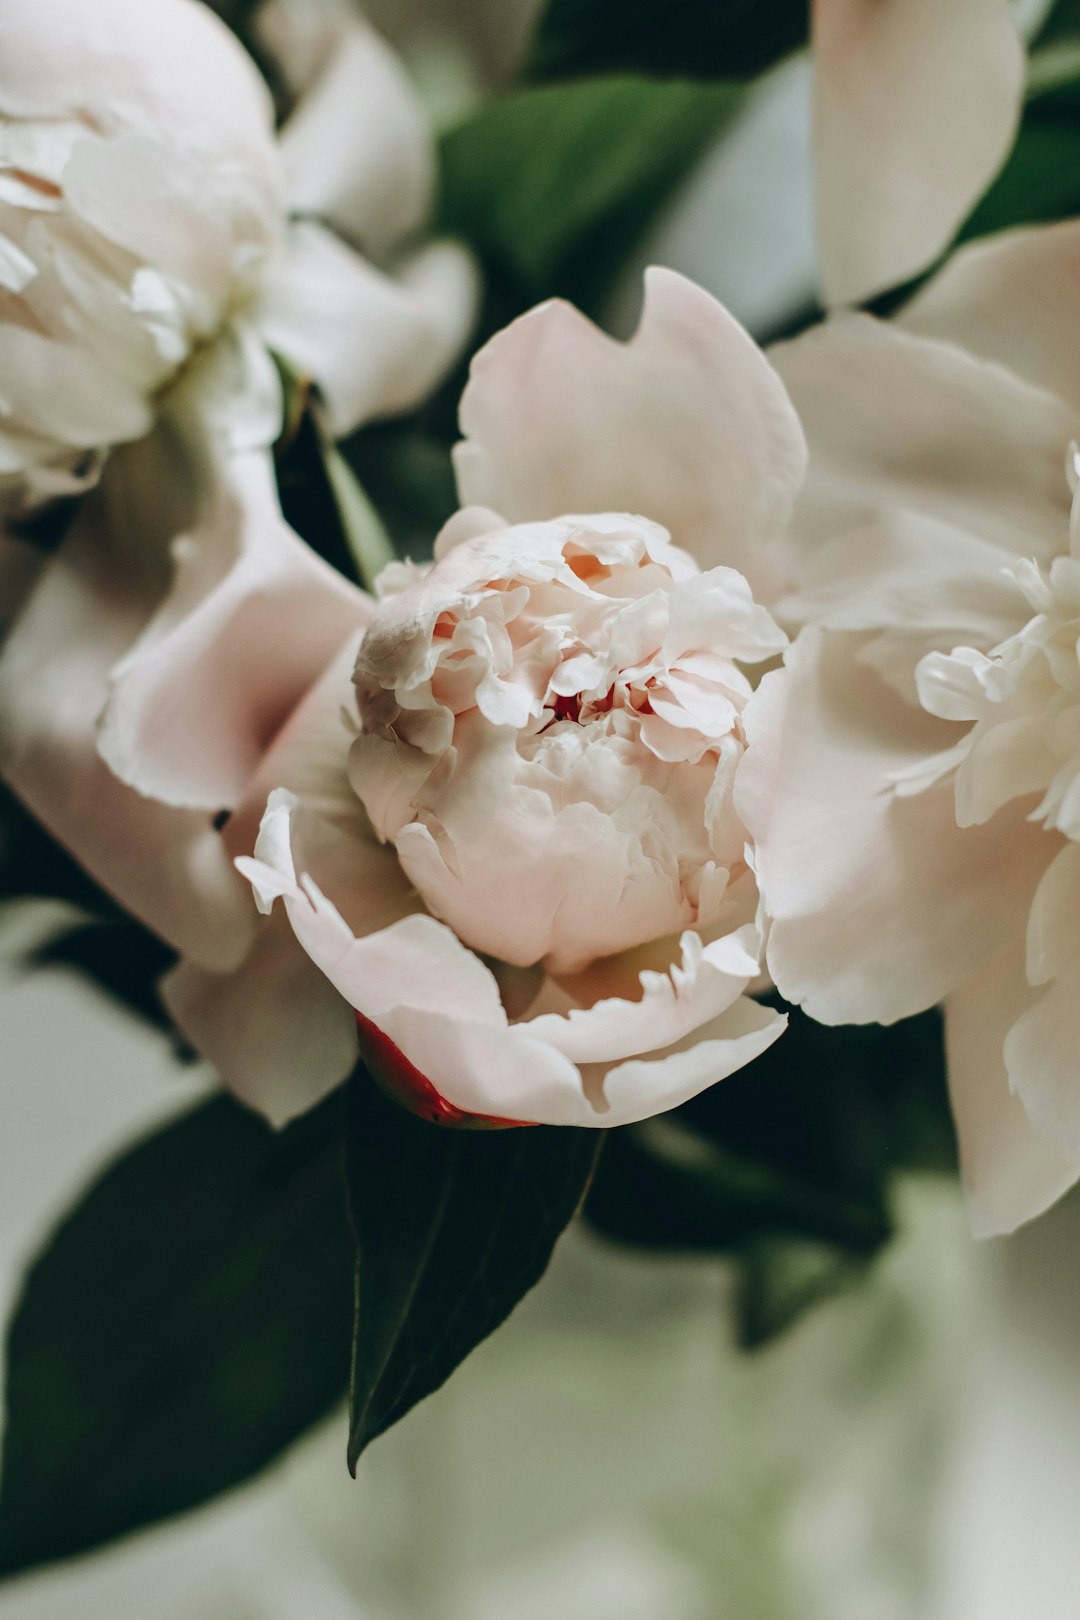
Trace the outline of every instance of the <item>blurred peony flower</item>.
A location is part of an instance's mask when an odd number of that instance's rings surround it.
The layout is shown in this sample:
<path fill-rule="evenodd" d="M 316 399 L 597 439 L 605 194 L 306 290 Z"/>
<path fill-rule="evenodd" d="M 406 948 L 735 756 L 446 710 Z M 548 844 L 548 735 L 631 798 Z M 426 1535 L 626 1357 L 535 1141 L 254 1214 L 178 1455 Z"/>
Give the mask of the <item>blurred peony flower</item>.
<path fill-rule="evenodd" d="M 303 67 L 303 95 L 276 144 L 268 92 L 250 59 L 209 9 L 193 0 L 106 0 L 92 7 L 55 0 L 30 9 L 2 0 L 0 16 L 0 352 L 5 380 L 0 408 L 0 500 L 10 511 L 92 480 L 108 447 L 142 437 L 154 423 L 161 391 L 198 349 L 226 334 L 240 355 L 231 430 L 247 443 L 272 442 L 280 426 L 280 390 L 266 344 L 320 383 L 334 432 L 346 432 L 368 416 L 404 409 L 433 385 L 465 336 L 473 302 L 472 269 L 461 249 L 443 244 L 407 258 L 387 276 L 355 250 L 385 255 L 422 222 L 432 202 L 431 139 L 393 54 L 362 23 L 310 24 L 311 43 L 296 17 L 286 43 Z"/>
<path fill-rule="evenodd" d="M 805 624 L 780 673 L 768 675 L 747 708 L 748 755 L 735 800 L 754 838 L 764 903 L 772 920 L 766 960 L 780 990 L 824 1022 L 892 1021 L 944 999 L 951 1089 L 973 1219 L 980 1232 L 1006 1231 L 1045 1208 L 1080 1175 L 1080 1089 L 1075 1078 L 1080 941 L 1074 930 L 1080 758 L 1080 551 L 1065 469 L 1080 410 L 1070 337 L 1076 328 L 1080 232 L 1073 223 L 989 239 L 959 254 L 893 324 L 842 316 L 773 355 L 808 429 L 812 466 L 794 532 L 805 549 L 802 583 L 780 612 Z"/>
<path fill-rule="evenodd" d="M 928 0 L 812 0 L 812 20 L 815 90 L 815 155 L 818 225 L 825 298 L 831 305 L 861 302 L 916 275 L 947 248 L 956 230 L 1005 159 L 1017 130 L 1024 89 L 1024 52 L 1008 0 L 954 0 L 945 7 Z"/>
<path fill-rule="evenodd" d="M 194 959 L 221 966 L 241 959 L 253 932 L 243 895 L 209 816 L 235 807 L 266 746 L 354 622 L 359 594 L 304 546 L 281 519 L 269 447 L 281 427 L 281 388 L 268 344 L 317 381 L 332 432 L 414 402 L 439 378 L 472 317 L 473 271 L 464 251 L 442 243 L 402 258 L 397 245 L 420 225 L 431 203 L 432 141 L 396 59 L 363 24 L 277 7 L 266 20 L 291 20 L 290 57 L 304 89 L 275 146 L 269 96 L 252 63 L 209 9 L 193 0 L 106 0 L 92 7 L 51 0 L 31 11 L 0 1 L 0 254 L 8 282 L 0 297 L 0 352 L 6 361 L 0 418 L 0 505 L 13 512 L 94 480 L 109 445 L 118 445 L 51 558 L 7 532 L 0 543 L 0 768 L 21 798 L 121 901 Z M 217 717 L 213 740 L 203 726 L 208 709 Z"/>
<path fill-rule="evenodd" d="M 414 1105 L 437 1116 L 609 1126 L 667 1109 L 746 1063 L 781 1033 L 784 1018 L 743 995 L 758 971 L 757 892 L 732 794 L 752 669 L 779 652 L 786 639 L 724 556 L 768 555 L 785 527 L 804 467 L 802 435 L 782 387 L 752 342 L 712 299 L 676 274 L 650 271 L 641 328 L 628 346 L 612 342 L 566 305 L 549 303 L 514 323 L 477 357 L 463 403 L 458 475 L 469 506 L 444 531 L 431 569 L 391 564 L 334 663 L 281 730 L 222 837 L 270 915 L 236 973 L 183 965 L 167 982 L 167 999 L 182 1028 L 240 1094 L 278 1120 L 309 1106 L 352 1066 L 357 1016 L 366 1055 Z"/>

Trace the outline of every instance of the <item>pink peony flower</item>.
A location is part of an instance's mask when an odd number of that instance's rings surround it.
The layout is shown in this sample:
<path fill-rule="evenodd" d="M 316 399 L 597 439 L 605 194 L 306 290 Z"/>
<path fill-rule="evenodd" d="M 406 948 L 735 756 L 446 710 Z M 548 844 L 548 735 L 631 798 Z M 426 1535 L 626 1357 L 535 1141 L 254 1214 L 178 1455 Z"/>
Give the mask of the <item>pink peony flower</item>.
<path fill-rule="evenodd" d="M 442 533 L 434 566 L 391 565 L 334 662 L 280 731 L 222 836 L 267 915 L 240 969 L 228 974 L 185 963 L 166 986 L 178 1022 L 242 1096 L 278 1120 L 307 1107 L 348 1072 L 357 1041 L 411 1103 L 438 1116 L 608 1126 L 668 1109 L 752 1059 L 782 1032 L 784 1018 L 745 996 L 758 971 L 757 893 L 743 826 L 731 802 L 753 674 L 786 640 L 740 574 L 720 559 L 757 555 L 769 576 L 804 466 L 801 434 L 782 387 L 751 341 L 711 298 L 671 272 L 650 271 L 641 327 L 630 345 L 615 344 L 564 304 L 548 304 L 513 324 L 477 358 L 463 404 L 459 480 L 474 500 Z"/>
<path fill-rule="evenodd" d="M 777 351 L 774 358 L 799 408 L 811 442 L 811 469 L 795 533 L 803 548 L 802 582 L 781 610 L 806 624 L 778 673 L 767 675 L 747 707 L 748 750 L 735 801 L 753 836 L 764 904 L 772 921 L 766 960 L 779 989 L 825 1023 L 891 1021 L 944 1000 L 950 1085 L 973 1223 L 980 1232 L 1006 1231 L 1048 1207 L 1080 1174 L 1080 1092 L 1075 1071 L 1080 944 L 1074 927 L 1080 769 L 1080 555 L 1065 470 L 1080 414 L 1074 361 L 1080 234 L 1071 224 L 991 238 L 959 254 L 893 324 L 843 317 Z"/>

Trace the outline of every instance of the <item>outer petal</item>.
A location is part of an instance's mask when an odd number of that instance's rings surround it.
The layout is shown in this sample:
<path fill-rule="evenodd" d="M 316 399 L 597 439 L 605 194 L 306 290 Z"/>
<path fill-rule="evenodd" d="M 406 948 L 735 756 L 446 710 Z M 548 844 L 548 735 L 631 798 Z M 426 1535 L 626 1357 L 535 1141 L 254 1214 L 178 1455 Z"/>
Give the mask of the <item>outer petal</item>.
<path fill-rule="evenodd" d="M 1028 977 L 1034 984 L 1047 984 L 1009 1030 L 1003 1049 L 1011 1086 L 1023 1103 L 1038 1133 L 1080 1176 L 1080 1086 L 1077 1067 L 1080 1034 L 1080 845 L 1069 843 L 1051 862 L 1040 884 L 1032 907 L 1028 937 Z M 1045 844 L 1052 850 L 1058 842 L 1044 833 Z"/>
<path fill-rule="evenodd" d="M 109 668 L 131 640 L 162 589 L 161 560 L 144 542 L 147 484 L 164 503 L 179 491 L 160 480 L 159 446 L 152 440 L 116 453 L 103 483 L 87 500 L 60 551 L 45 570 L 0 655 L 0 763 L 11 786 L 51 831 L 121 902 L 180 950 L 214 967 L 229 967 L 242 957 L 255 931 L 242 886 L 230 871 L 226 852 L 206 815 L 172 810 L 146 801 L 111 775 L 97 752 L 96 722 L 106 697 Z"/>
<path fill-rule="evenodd" d="M 1011 231 L 979 240 L 961 249 L 900 313 L 897 324 L 920 335 L 951 341 L 986 359 L 1003 364 L 1028 382 L 1056 395 L 1080 411 L 1080 383 L 1075 362 L 1074 335 L 1080 328 L 1080 222 L 1070 220 L 1043 227 Z"/>
<path fill-rule="evenodd" d="M 265 8 L 260 26 L 288 76 L 292 63 L 300 64 L 292 83 L 302 98 L 281 132 L 280 147 L 285 172 L 286 200 L 291 213 L 324 219 L 365 251 L 380 254 L 395 245 L 429 216 L 433 200 L 435 169 L 433 142 L 424 112 L 396 53 L 371 28 L 355 19 L 338 23 L 318 19 L 317 8 L 285 0 Z"/>
<path fill-rule="evenodd" d="M 26 5 L 23 0 L 0 0 L 0 112 L 10 117 L 80 118 L 110 133 L 122 128 L 156 129 L 187 149 L 197 147 L 213 153 L 218 162 L 239 159 L 256 166 L 272 179 L 276 174 L 271 100 L 252 61 L 210 7 L 190 0 L 94 0 L 49 0 L 48 5 Z"/>
<path fill-rule="evenodd" d="M 1006 0 L 949 0 L 947 7 L 930 0 L 814 0 L 812 7 L 815 78 L 815 150 L 824 289 L 829 303 L 858 302 L 915 274 L 945 248 L 961 220 L 1003 162 L 1015 135 L 1023 89 L 1024 55 Z"/>
<path fill-rule="evenodd" d="M 1001 549 L 974 534 L 926 516 L 901 510 L 880 512 L 870 523 L 823 545 L 806 559 L 798 590 L 776 607 L 780 617 L 825 628 L 868 631 L 884 628 L 943 632 L 943 646 L 948 649 L 964 641 L 992 646 L 1019 628 L 1025 610 L 1014 582 L 1004 575 Z"/>
<path fill-rule="evenodd" d="M 1007 1078 L 1003 1048 L 1011 1027 L 1033 1000 L 1024 974 L 1022 939 L 1018 928 L 1016 935 L 982 966 L 976 976 L 952 992 L 945 1003 L 947 1054 L 950 1092 L 960 1147 L 961 1169 L 973 1229 L 978 1237 L 1007 1233 L 1046 1210 L 1071 1186 L 1079 1172 L 1037 1131 Z"/>
<path fill-rule="evenodd" d="M 854 661 L 860 638 L 806 629 L 789 652 L 784 670 L 766 676 L 745 713 L 749 746 L 736 779 L 736 805 L 751 835 L 765 912 L 772 918 L 766 961 L 780 991 L 823 1023 L 892 1021 L 930 1006 L 966 977 L 1024 915 L 1046 847 L 1018 810 L 1006 809 L 982 828 L 957 829 L 952 779 L 947 775 L 916 795 L 896 795 L 889 777 L 950 745 L 956 730 L 905 704 Z"/>
<path fill-rule="evenodd" d="M 235 806 L 270 741 L 342 640 L 368 617 L 368 599 L 302 544 L 280 517 L 269 451 L 232 452 L 215 418 L 216 400 L 196 392 L 174 410 L 170 424 L 178 459 L 167 475 L 196 487 L 197 509 L 182 525 L 171 525 L 148 504 L 142 520 L 142 544 L 163 559 L 171 554 L 175 571 L 169 592 L 111 673 L 109 698 L 102 717 L 100 752 L 119 778 L 165 803 L 214 811 Z"/>
<path fill-rule="evenodd" d="M 292 228 L 284 252 L 269 277 L 260 302 L 258 321 L 267 343 L 316 380 L 327 407 L 328 424 L 335 437 L 343 437 L 368 420 L 410 409 L 433 390 L 462 348 L 475 317 L 479 281 L 474 261 L 465 249 L 447 241 L 424 249 L 388 277 L 322 227 L 312 222 L 301 222 Z"/>
<path fill-rule="evenodd" d="M 903 507 L 941 519 L 1001 546 L 1010 562 L 1020 552 L 1046 560 L 1061 551 L 1068 530 L 1069 492 L 1062 471 L 1068 446 L 1078 427 L 1074 410 L 999 368 L 945 343 L 920 338 L 864 316 L 840 316 L 770 353 L 808 430 L 813 454 L 805 498 L 797 519 L 797 532 L 820 542 L 882 506 Z"/>
<path fill-rule="evenodd" d="M 584 1073 L 543 1034 L 550 1028 L 563 1039 L 602 1047 L 611 1009 L 601 1012 L 592 1030 L 544 1015 L 533 1022 L 509 1025 L 496 982 L 489 969 L 444 926 L 428 916 L 412 916 L 360 939 L 308 875 L 298 877 L 291 825 L 299 807 L 288 793 L 272 796 L 253 859 L 240 862 L 265 907 L 281 896 L 300 943 L 340 992 L 450 1104 L 468 1113 L 510 1120 L 568 1125 L 606 1126 L 648 1116 L 679 1101 L 749 1060 L 780 1034 L 784 1022 L 772 1011 L 734 1000 L 738 987 L 723 968 L 741 971 L 754 963 L 744 948 L 733 943 L 715 971 L 728 1011 L 701 1033 L 709 1038 L 701 1050 L 684 1024 L 689 1008 L 700 1011 L 703 1004 L 684 977 L 675 996 L 683 1004 L 675 1015 L 658 977 L 641 986 L 656 1008 L 668 1010 L 655 1027 L 626 1004 L 624 1016 L 651 1026 L 650 1045 L 683 1026 L 683 1040 L 611 1071 L 592 1066 Z"/>
<path fill-rule="evenodd" d="M 627 345 L 612 340 L 566 303 L 551 301 L 517 320 L 491 340 L 475 359 L 460 410 L 464 442 L 455 448 L 455 464 L 462 503 L 491 507 L 511 522 L 552 518 L 567 512 L 633 511 L 663 524 L 705 569 L 724 562 L 746 574 L 762 596 L 761 581 L 771 576 L 768 549 L 785 528 L 806 467 L 803 434 L 783 387 L 753 341 L 713 297 L 674 272 L 653 268 L 645 274 L 645 307 L 636 334 Z"/>

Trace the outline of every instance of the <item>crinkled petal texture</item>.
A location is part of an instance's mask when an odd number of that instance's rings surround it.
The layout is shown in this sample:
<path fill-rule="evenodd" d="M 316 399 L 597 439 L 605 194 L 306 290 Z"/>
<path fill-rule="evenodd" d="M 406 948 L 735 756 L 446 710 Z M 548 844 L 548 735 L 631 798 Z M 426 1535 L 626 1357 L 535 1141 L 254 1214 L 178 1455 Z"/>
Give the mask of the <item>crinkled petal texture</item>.
<path fill-rule="evenodd" d="M 439 537 L 434 566 L 388 568 L 349 679 L 334 673 L 284 732 L 246 803 L 274 784 L 252 853 L 246 808 L 226 834 L 264 912 L 281 902 L 299 944 L 357 1015 L 362 1049 L 410 1105 L 504 1122 L 610 1126 L 668 1109 L 752 1059 L 782 1032 L 784 1019 L 743 994 L 759 972 L 760 943 L 744 828 L 733 806 L 734 773 L 745 747 L 742 717 L 752 689 L 747 670 L 776 656 L 787 639 L 732 568 L 701 569 L 655 522 L 625 514 L 594 514 L 505 527 L 490 511 L 462 511 Z M 236 1088 L 277 1117 L 310 1101 L 312 1077 L 277 1090 L 219 1057 Z M 228 1014 L 208 1013 L 232 1047 Z M 208 998 L 221 980 L 201 976 Z"/>
<path fill-rule="evenodd" d="M 266 910 L 281 898 L 298 941 L 350 1006 L 389 1043 L 395 1060 L 429 1080 L 443 1100 L 464 1113 L 509 1121 L 604 1127 L 631 1122 L 673 1107 L 752 1060 L 781 1034 L 786 1020 L 742 995 L 756 971 L 758 941 L 753 925 L 708 946 L 689 933 L 664 967 L 640 972 L 634 994 L 590 1001 L 588 974 L 556 988 L 564 1011 L 509 1020 L 494 972 L 448 928 L 428 915 L 411 915 L 373 932 L 358 934 L 316 881 L 321 840 L 316 836 L 305 851 L 311 868 L 298 865 L 297 823 L 305 811 L 296 797 L 282 789 L 271 796 L 253 857 L 238 862 Z M 340 894 L 362 919 L 370 913 L 359 843 L 356 876 L 342 883 Z"/>
<path fill-rule="evenodd" d="M 275 251 L 282 226 L 270 97 L 252 63 L 210 9 L 187 0 L 161 0 L 149 8 L 129 0 L 110 0 L 100 8 L 61 3 L 33 8 L 0 4 L 0 230 L 3 300 L 0 310 L 0 353 L 5 381 L 0 409 L 0 501 L 9 506 L 46 500 L 64 476 L 76 483 L 108 446 L 141 437 L 153 423 L 156 395 L 196 346 L 209 340 L 247 299 Z"/>
<path fill-rule="evenodd" d="M 267 453 L 232 446 L 214 410 L 211 382 L 195 367 L 152 436 L 115 454 L 99 487 L 86 498 L 58 552 L 38 577 L 0 654 L 0 765 L 15 791 L 97 879 L 150 926 L 195 961 L 220 970 L 241 962 L 254 934 L 249 902 L 212 823 L 216 812 L 235 808 L 271 737 L 325 665 L 327 653 L 367 617 L 366 598 L 327 568 L 285 527 L 276 504 Z M 212 377 L 218 356 L 203 362 Z"/>
<path fill-rule="evenodd" d="M 744 573 L 765 601 L 776 589 L 781 543 L 805 469 L 805 445 L 797 417 L 772 367 L 738 323 L 705 291 L 672 271 L 654 268 L 646 272 L 644 309 L 637 332 L 627 345 L 612 340 L 569 305 L 555 300 L 527 313 L 493 338 L 474 359 L 460 414 L 464 441 L 454 451 L 461 501 L 488 507 L 512 523 L 555 517 L 568 512 L 626 511 L 643 513 L 665 526 L 704 568 L 723 563 Z"/>
<path fill-rule="evenodd" d="M 699 571 L 656 525 L 621 514 L 594 515 L 498 530 L 451 546 L 427 575 L 384 597 L 359 652 L 356 685 L 363 731 L 353 748 L 352 778 L 379 837 L 394 842 L 402 865 L 427 905 L 470 947 L 522 968 L 541 962 L 553 973 L 575 972 L 594 960 L 690 928 L 710 929 L 724 911 L 729 880 L 744 872 L 745 831 L 730 806 L 734 773 L 744 748 L 741 715 L 752 688 L 743 668 L 777 654 L 787 640 L 733 569 Z"/>
<path fill-rule="evenodd" d="M 1023 91 L 1024 55 L 1007 0 L 952 0 L 944 7 L 933 0 L 812 0 L 815 93 L 815 156 L 823 287 L 829 304 L 858 303 L 913 276 L 944 251 L 962 220 L 1002 164 L 1015 135 Z"/>
<path fill-rule="evenodd" d="M 745 709 L 747 751 L 736 782 L 735 806 L 751 835 L 764 908 L 771 919 L 766 961 L 780 991 L 826 1022 L 890 1021 L 944 1000 L 951 1088 L 972 1219 L 979 1232 L 1006 1231 L 1039 1213 L 1080 1175 L 1080 1091 L 1073 1062 L 1080 945 L 1075 923 L 1080 837 L 1080 519 L 1068 500 L 1078 476 L 1068 444 L 1078 425 L 1065 361 L 1074 327 L 1069 286 L 1076 237 L 1057 228 L 990 241 L 959 257 L 903 314 L 904 331 L 862 318 L 843 318 L 785 347 L 775 359 L 802 414 L 811 447 L 811 473 L 794 529 L 799 583 L 780 606 L 781 615 L 804 625 L 779 672 L 767 675 Z M 1044 306 L 1037 289 L 1057 287 Z"/>

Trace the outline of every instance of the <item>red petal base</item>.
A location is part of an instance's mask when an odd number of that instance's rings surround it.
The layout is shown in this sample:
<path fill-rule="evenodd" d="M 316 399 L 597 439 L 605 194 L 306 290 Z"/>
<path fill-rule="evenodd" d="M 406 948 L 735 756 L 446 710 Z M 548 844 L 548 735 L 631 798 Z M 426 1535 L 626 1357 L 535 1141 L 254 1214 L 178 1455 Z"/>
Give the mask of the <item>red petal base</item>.
<path fill-rule="evenodd" d="M 405 1056 L 393 1041 L 373 1023 L 357 1012 L 356 1019 L 361 1054 L 373 1077 L 384 1091 L 409 1111 L 429 1122 L 460 1129 L 490 1130 L 534 1126 L 535 1122 L 467 1112 L 447 1101 L 430 1081 Z"/>

